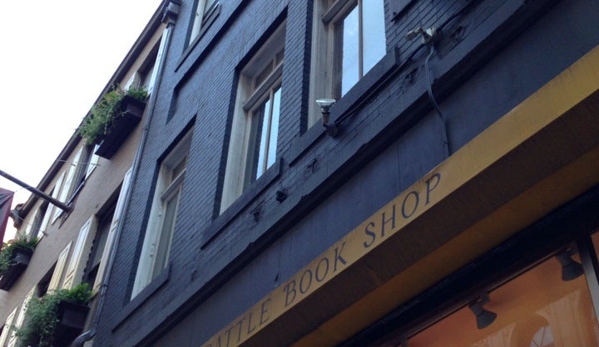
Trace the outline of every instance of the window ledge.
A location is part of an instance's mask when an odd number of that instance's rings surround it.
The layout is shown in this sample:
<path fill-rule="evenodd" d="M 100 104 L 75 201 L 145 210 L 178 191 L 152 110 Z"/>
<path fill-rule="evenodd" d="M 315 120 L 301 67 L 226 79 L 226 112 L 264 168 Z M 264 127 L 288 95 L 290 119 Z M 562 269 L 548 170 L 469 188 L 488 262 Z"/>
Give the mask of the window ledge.
<path fill-rule="evenodd" d="M 295 139 L 292 143 L 291 147 L 287 153 L 290 166 L 293 166 L 300 157 L 310 148 L 325 134 L 325 129 L 322 125 L 322 121 L 319 121 L 313 125 L 301 136 Z"/>
<path fill-rule="evenodd" d="M 399 53 L 394 49 L 386 54 L 372 69 L 349 90 L 341 99 L 339 99 L 331 109 L 330 119 L 334 121 L 348 113 L 356 111 L 367 98 L 371 94 L 381 87 L 386 78 L 395 70 L 399 67 Z M 288 155 L 289 165 L 293 166 L 295 163 L 325 132 L 323 127 L 318 123 L 313 125 L 310 129 L 295 141 L 294 141 L 289 150 Z"/>
<path fill-rule="evenodd" d="M 282 169 L 282 159 L 279 159 L 258 179 L 253 183 L 249 189 L 245 192 L 204 230 L 201 245 L 202 249 L 209 243 L 236 217 L 261 193 L 274 181 L 280 176 Z"/>
<path fill-rule="evenodd" d="M 156 292 L 169 280 L 170 276 L 171 268 L 171 263 L 165 269 L 131 300 L 123 309 L 117 320 L 115 325 L 113 325 L 112 330 L 113 332 L 118 329 L 121 324 L 126 320 L 144 303 Z"/>

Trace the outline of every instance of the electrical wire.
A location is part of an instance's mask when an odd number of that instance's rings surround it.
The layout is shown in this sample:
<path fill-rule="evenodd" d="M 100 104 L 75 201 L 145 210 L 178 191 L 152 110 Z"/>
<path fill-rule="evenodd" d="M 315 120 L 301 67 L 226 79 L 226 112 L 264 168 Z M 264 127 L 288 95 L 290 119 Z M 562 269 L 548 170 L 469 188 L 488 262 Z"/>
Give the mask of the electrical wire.
<path fill-rule="evenodd" d="M 431 77 L 431 73 L 429 64 L 430 58 L 434 55 L 435 51 L 434 44 L 430 42 L 430 51 L 426 58 L 424 63 L 425 67 L 426 76 L 427 84 L 427 92 L 429 99 L 433 105 L 438 115 L 442 122 L 443 132 L 443 143 L 446 159 L 450 156 L 451 151 L 450 149 L 449 138 L 448 134 L 447 121 L 436 100 L 433 93 L 432 89 L 432 85 L 433 81 Z"/>
<path fill-rule="evenodd" d="M 367 97 L 379 91 L 385 83 L 396 75 L 396 73 L 404 70 L 409 64 L 413 63 L 414 57 L 424 48 L 428 46 L 425 44 L 417 47 L 412 51 L 400 65 L 380 81 L 377 84 L 373 89 L 363 96 L 362 101 L 357 103 L 334 121 L 334 126 L 339 127 L 345 120 L 351 116 L 370 98 Z M 450 24 L 454 20 L 466 12 L 473 5 L 478 1 L 470 0 L 441 24 L 438 26 L 437 35 L 442 34 L 444 28 Z"/>

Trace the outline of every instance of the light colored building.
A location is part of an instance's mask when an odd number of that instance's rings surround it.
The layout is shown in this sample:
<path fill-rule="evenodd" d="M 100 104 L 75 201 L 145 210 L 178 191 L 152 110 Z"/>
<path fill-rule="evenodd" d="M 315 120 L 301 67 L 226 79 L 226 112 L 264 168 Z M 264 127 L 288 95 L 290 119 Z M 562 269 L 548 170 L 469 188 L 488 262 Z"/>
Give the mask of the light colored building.
<path fill-rule="evenodd" d="M 61 203 L 62 208 L 34 193 L 27 202 L 14 211 L 19 237 L 40 239 L 23 273 L 0 292 L 2 307 L 0 311 L 0 321 L 4 323 L 0 337 L 0 347 L 18 346 L 18 339 L 14 331 L 26 324 L 25 317 L 28 302 L 36 300 L 49 292 L 72 288 L 81 283 L 88 283 L 92 291 L 92 300 L 89 304 L 90 308 L 82 327 L 65 330 L 63 336 L 56 336 L 55 345 L 69 345 L 74 338 L 95 323 L 102 298 L 102 285 L 110 260 L 110 251 L 117 241 L 120 223 L 131 182 L 131 173 L 140 144 L 145 135 L 144 124 L 151 113 L 165 39 L 168 17 L 164 17 L 166 0 L 158 8 L 139 37 L 109 81 L 96 102 L 100 103 L 106 95 L 114 95 L 115 85 L 121 91 L 143 89 L 150 95 L 142 102 L 129 101 L 134 107 L 125 108 L 129 99 L 122 100 L 119 113 L 109 134 L 91 144 L 76 130 L 36 188 Z M 84 126 L 92 114 L 91 110 L 80 126 Z"/>

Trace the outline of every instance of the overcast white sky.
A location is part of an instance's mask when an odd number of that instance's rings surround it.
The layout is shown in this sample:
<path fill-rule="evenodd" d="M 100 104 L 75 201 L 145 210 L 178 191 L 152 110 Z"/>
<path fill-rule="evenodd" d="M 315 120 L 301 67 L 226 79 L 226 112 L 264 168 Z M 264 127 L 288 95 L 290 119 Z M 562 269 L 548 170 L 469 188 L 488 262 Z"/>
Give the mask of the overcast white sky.
<path fill-rule="evenodd" d="M 0 23 L 0 42 L 1 46 L 0 65 L 0 169 L 5 172 L 33 186 L 37 185 L 69 139 L 160 4 L 160 0 L 31 0 L 27 1 L 2 1 L 2 19 Z M 0 187 L 16 192 L 12 207 L 29 199 L 30 192 L 0 176 Z M 14 235 L 11 218 L 7 228 L 5 240 Z"/>

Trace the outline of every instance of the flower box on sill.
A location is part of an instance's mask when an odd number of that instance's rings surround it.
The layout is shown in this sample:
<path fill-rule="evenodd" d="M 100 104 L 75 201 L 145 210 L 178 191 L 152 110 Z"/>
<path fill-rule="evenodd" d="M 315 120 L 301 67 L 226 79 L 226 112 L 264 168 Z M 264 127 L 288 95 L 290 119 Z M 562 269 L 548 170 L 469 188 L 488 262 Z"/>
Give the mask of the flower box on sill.
<path fill-rule="evenodd" d="M 121 103 L 121 110 L 120 115 L 116 116 L 113 120 L 111 128 L 101 141 L 95 153 L 99 156 L 109 159 L 115 154 L 140 121 L 145 107 L 145 102 L 141 101 L 129 96 L 125 96 Z"/>
<path fill-rule="evenodd" d="M 68 346 L 83 330 L 89 310 L 90 310 L 89 306 L 62 300 L 58 305 L 58 324 L 54 333 L 53 346 Z"/>
<path fill-rule="evenodd" d="M 1 275 L 0 280 L 0 289 L 5 290 L 9 290 L 18 279 L 27 267 L 33 254 L 33 250 L 19 247 L 17 247 L 13 250 L 12 259 L 10 264 L 5 272 Z"/>

